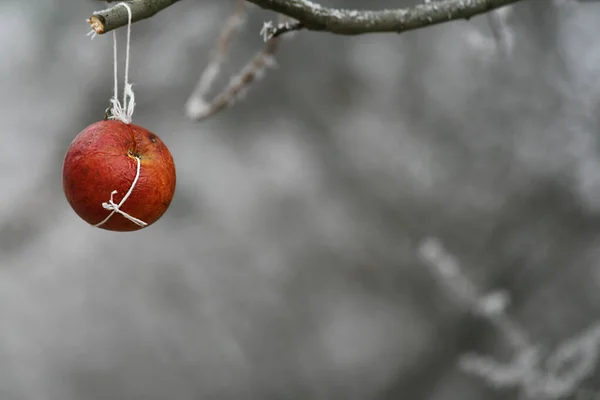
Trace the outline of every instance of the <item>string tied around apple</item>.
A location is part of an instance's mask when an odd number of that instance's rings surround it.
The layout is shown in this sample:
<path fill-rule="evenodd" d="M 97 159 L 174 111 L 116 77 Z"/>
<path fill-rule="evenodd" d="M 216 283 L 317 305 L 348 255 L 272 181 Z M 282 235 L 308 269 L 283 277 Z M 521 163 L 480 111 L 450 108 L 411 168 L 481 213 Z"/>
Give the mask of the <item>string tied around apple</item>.
<path fill-rule="evenodd" d="M 134 217 L 123 211 L 120 208 L 130 196 L 139 179 L 141 166 L 140 158 L 136 156 L 135 158 L 137 163 L 136 175 L 128 191 L 117 205 L 114 201 L 114 195 L 118 193 L 118 190 L 113 190 L 111 193 L 109 202 L 102 203 L 103 208 L 112 212 L 103 220 L 94 226 L 99 227 L 105 223 L 116 213 L 117 213 L 139 226 L 144 227 L 148 225 L 147 223 L 139 219 Z"/>

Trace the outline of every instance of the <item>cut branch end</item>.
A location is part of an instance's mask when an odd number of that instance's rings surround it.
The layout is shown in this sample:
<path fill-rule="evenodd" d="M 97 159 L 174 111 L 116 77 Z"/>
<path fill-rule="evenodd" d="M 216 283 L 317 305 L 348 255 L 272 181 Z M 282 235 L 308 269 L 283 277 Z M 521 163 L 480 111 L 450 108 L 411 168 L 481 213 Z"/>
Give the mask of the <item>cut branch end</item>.
<path fill-rule="evenodd" d="M 105 31 L 105 25 L 101 18 L 102 17 L 97 16 L 93 15 L 95 16 L 90 17 L 87 21 L 93 30 L 98 34 L 103 34 Z"/>

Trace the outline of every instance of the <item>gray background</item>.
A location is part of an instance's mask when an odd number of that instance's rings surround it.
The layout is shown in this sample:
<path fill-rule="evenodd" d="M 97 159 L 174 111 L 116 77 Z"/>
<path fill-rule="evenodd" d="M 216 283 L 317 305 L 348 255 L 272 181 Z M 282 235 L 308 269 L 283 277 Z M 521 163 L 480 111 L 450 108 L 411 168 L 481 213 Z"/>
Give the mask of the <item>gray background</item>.
<path fill-rule="evenodd" d="M 549 0 L 523 2 L 507 14 L 507 48 L 499 47 L 485 16 L 408 33 L 352 37 L 304 32 L 284 41 L 277 58 L 279 66 L 251 89 L 243 102 L 199 124 L 186 119 L 184 107 L 233 1 L 184 1 L 133 27 L 131 76 L 138 101 L 133 121 L 155 132 L 168 144 L 177 164 L 178 186 L 171 208 L 158 223 L 138 233 L 122 234 L 90 228 L 71 211 L 61 190 L 61 161 L 70 142 L 84 127 L 102 118 L 112 90 L 112 41 L 109 35 L 89 39 L 86 18 L 104 3 L 88 1 L 35 1 L 3 0 L 0 4 L 0 282 L 0 400 L 199 399 L 515 399 L 513 390 L 497 390 L 456 368 L 459 355 L 474 350 L 506 357 L 497 331 L 456 303 L 418 256 L 418 244 L 430 235 L 440 239 L 482 291 L 505 289 L 512 297 L 508 311 L 538 342 L 552 345 L 589 327 L 599 317 L 600 161 L 598 144 L 600 85 L 600 4 L 560 5 Z M 242 35 L 235 42 L 221 85 L 261 46 L 260 26 L 275 16 L 253 6 Z M 395 7 L 416 2 L 370 0 L 371 8 Z M 580 384 L 588 390 L 600 390 L 597 372 Z M 364 7 L 359 0 L 323 4 Z"/>

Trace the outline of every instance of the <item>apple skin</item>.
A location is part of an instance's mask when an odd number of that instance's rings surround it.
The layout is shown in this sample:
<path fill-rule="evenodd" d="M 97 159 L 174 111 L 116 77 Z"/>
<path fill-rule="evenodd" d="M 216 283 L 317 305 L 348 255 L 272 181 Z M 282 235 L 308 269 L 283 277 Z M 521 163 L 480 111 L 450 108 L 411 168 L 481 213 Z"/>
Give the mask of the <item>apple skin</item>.
<path fill-rule="evenodd" d="M 174 195 L 176 184 L 176 171 L 171 153 L 157 135 L 140 126 L 115 120 L 102 120 L 87 127 L 75 137 L 66 153 L 63 164 L 63 188 L 66 198 L 76 214 L 91 225 L 96 225 L 106 218 L 112 211 L 103 208 L 102 203 L 109 202 L 112 191 L 117 190 L 112 200 L 118 205 L 130 188 L 136 175 L 137 165 L 136 157 L 140 158 L 140 176 L 131 194 L 122 206 L 120 210 L 150 225 L 158 220 L 168 208 Z M 118 213 L 114 213 L 100 228 L 113 231 L 135 231 L 143 228 Z"/>

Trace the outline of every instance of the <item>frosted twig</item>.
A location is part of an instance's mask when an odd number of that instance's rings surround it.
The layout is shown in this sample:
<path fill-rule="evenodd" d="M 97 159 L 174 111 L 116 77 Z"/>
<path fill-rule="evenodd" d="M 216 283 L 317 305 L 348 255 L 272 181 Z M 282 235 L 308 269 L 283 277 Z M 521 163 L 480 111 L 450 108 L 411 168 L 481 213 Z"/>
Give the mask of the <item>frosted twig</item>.
<path fill-rule="evenodd" d="M 220 73 L 221 67 L 225 60 L 228 52 L 231 41 L 234 35 L 240 28 L 243 24 L 245 19 L 245 0 L 237 0 L 236 5 L 234 10 L 224 24 L 215 48 L 207 65 L 202 73 L 191 97 L 205 98 L 208 94 L 214 82 Z"/>
<path fill-rule="evenodd" d="M 189 98 L 186 107 L 187 114 L 190 119 L 198 121 L 205 119 L 215 114 L 233 104 L 244 95 L 251 84 L 263 76 L 267 68 L 276 66 L 273 56 L 277 49 L 281 36 L 275 36 L 267 40 L 263 47 L 242 69 L 239 74 L 233 77 L 221 92 L 214 97 L 211 101 L 207 101 L 204 96 L 199 96 L 199 91 L 195 91 L 193 95 Z M 285 17 L 280 16 L 281 23 L 285 23 Z"/>
<path fill-rule="evenodd" d="M 263 40 L 266 42 L 270 39 L 274 38 L 286 33 L 303 29 L 304 27 L 302 24 L 296 21 L 287 21 L 279 24 L 275 26 L 272 21 L 269 21 L 264 23 L 260 33 L 263 37 Z"/>
<path fill-rule="evenodd" d="M 450 288 L 455 296 L 474 309 L 482 316 L 488 319 L 508 340 L 515 352 L 511 362 L 502 363 L 488 356 L 467 353 L 460 358 L 459 365 L 462 370 L 485 380 L 491 385 L 498 388 L 511 387 L 520 389 L 521 395 L 528 399 L 558 400 L 576 391 L 580 382 L 592 372 L 599 358 L 600 346 L 600 321 L 571 338 L 565 340 L 552 352 L 542 352 L 541 346 L 532 344 L 523 328 L 504 311 L 509 298 L 506 292 L 493 292 L 485 296 L 480 296 L 474 285 L 462 274 L 457 259 L 446 251 L 440 241 L 435 238 L 428 238 L 419 246 L 419 254 L 426 265 L 430 266 L 443 283 Z"/>
<path fill-rule="evenodd" d="M 537 367 L 540 361 L 541 353 L 538 348 L 533 347 L 529 349 L 522 351 L 509 363 L 505 364 L 497 361 L 490 357 L 468 353 L 459 358 L 459 366 L 462 370 L 470 374 L 484 379 L 493 386 L 499 388 L 522 386 L 526 380 L 532 379 L 532 373 L 535 374 L 535 380 L 539 380 L 539 373 L 537 373 Z"/>
<path fill-rule="evenodd" d="M 540 393 L 548 394 L 549 393 L 556 394 L 557 398 L 565 396 L 572 393 L 577 389 L 579 383 L 592 372 L 598 360 L 598 356 L 600 343 L 600 323 L 597 323 L 587 329 L 571 338 L 565 340 L 550 354 L 545 363 L 545 368 L 546 374 L 543 375 L 537 385 L 530 385 L 529 390 L 530 396 L 534 396 Z"/>
<path fill-rule="evenodd" d="M 428 238 L 422 242 L 419 248 L 419 253 L 421 257 L 440 279 L 440 282 L 451 290 L 453 295 L 463 303 L 465 307 L 477 313 L 488 320 L 501 331 L 513 348 L 518 351 L 531 347 L 527 334 L 519 325 L 506 314 L 503 306 L 499 307 L 495 305 L 490 306 L 490 295 L 483 295 L 471 281 L 463 274 L 455 257 L 446 251 L 441 242 L 436 238 Z M 502 302 L 508 302 L 508 294 L 504 293 L 502 297 Z M 498 296 L 497 292 L 492 295 Z"/>

